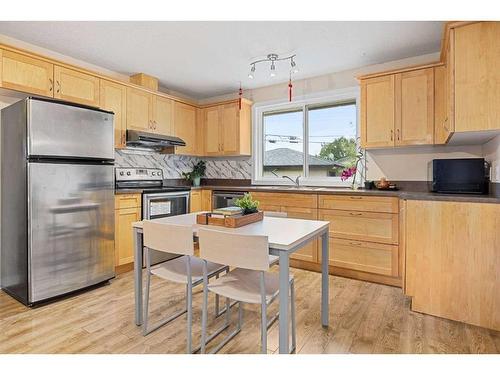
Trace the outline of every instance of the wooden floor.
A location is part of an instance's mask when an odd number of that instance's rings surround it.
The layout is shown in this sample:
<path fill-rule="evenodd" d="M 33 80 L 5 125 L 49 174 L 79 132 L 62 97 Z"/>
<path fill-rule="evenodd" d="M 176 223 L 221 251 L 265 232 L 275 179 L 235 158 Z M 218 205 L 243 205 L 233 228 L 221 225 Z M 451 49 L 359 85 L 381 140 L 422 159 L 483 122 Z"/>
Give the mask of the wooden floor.
<path fill-rule="evenodd" d="M 322 329 L 320 322 L 320 274 L 301 270 L 292 270 L 296 278 L 297 302 L 297 353 L 500 353 L 500 332 L 493 331 L 426 315 L 410 312 L 409 300 L 403 296 L 401 289 L 337 277 L 330 277 L 331 297 L 330 328 Z M 48 305 L 33 309 L 26 308 L 0 290 L 0 353 L 182 353 L 185 349 L 185 318 L 183 317 L 145 337 L 133 322 L 133 273 L 129 272 L 119 276 L 108 285 Z M 257 306 L 245 305 L 243 331 L 221 351 L 225 353 L 258 353 L 260 349 L 259 311 Z M 183 306 L 184 288 L 180 286 L 155 279 L 152 288 L 152 318 L 156 319 Z M 199 343 L 201 294 L 199 286 L 194 298 L 195 314 L 193 331 L 195 343 Z M 275 353 L 278 347 L 278 328 L 275 324 L 269 332 L 268 353 Z M 215 321 L 210 317 L 212 330 L 224 321 L 222 317 Z M 277 305 L 269 310 L 269 315 L 277 311 Z M 210 301 L 213 312 L 213 296 Z"/>

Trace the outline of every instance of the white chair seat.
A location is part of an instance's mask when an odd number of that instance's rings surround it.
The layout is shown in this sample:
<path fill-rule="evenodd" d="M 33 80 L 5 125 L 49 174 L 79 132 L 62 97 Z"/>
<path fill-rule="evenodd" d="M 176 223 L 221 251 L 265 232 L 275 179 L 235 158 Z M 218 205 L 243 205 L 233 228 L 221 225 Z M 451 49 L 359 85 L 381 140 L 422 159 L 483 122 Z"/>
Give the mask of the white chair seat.
<path fill-rule="evenodd" d="M 167 261 L 151 268 L 151 273 L 162 278 L 173 282 L 187 284 L 187 279 L 186 256 L 182 256 L 177 258 Z M 191 264 L 192 282 L 193 284 L 201 282 L 203 278 L 203 261 L 196 257 L 191 257 Z M 211 262 L 207 262 L 208 277 L 210 277 L 214 274 L 223 270 L 226 266 Z"/>
<path fill-rule="evenodd" d="M 278 263 L 279 261 L 279 256 L 271 255 L 269 255 L 269 265 L 271 266 Z"/>
<path fill-rule="evenodd" d="M 208 285 L 208 290 L 228 298 L 247 303 L 261 304 L 260 283 L 260 271 L 249 270 L 240 268 L 237 268 L 222 276 L 218 279 L 211 281 Z M 279 276 L 276 274 L 265 272 L 266 302 L 270 303 L 273 298 L 279 293 Z M 290 275 L 290 281 L 294 277 Z"/>

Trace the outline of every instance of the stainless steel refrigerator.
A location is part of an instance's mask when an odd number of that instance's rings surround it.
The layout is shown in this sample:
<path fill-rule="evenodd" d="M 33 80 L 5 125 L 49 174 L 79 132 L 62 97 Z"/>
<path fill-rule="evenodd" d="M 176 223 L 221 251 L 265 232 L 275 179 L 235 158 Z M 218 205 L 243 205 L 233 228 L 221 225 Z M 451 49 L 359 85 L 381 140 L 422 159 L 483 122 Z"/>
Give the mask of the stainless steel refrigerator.
<path fill-rule="evenodd" d="M 24 304 L 31 305 L 106 281 L 114 276 L 114 147 L 113 114 L 105 111 L 49 100 L 29 98 L 2 109 L 1 117 L 1 288 Z"/>

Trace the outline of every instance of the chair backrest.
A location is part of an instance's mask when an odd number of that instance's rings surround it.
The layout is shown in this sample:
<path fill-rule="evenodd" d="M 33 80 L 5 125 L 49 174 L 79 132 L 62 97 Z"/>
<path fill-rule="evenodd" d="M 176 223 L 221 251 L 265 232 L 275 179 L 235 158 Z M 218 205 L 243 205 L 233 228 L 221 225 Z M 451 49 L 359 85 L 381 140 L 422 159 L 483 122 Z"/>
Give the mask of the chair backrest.
<path fill-rule="evenodd" d="M 287 212 L 273 211 L 264 211 L 264 216 L 271 217 L 279 217 L 284 218 L 288 217 L 288 216 Z"/>
<path fill-rule="evenodd" d="M 143 240 L 144 246 L 154 250 L 176 254 L 189 255 L 194 255 L 193 229 L 191 225 L 182 225 L 166 224 L 145 220 L 143 223 Z"/>
<path fill-rule="evenodd" d="M 200 257 L 206 260 L 217 263 L 230 266 L 254 270 L 265 271 L 269 269 L 269 248 L 267 236 L 249 235 L 236 234 L 227 232 L 204 228 L 199 228 L 198 233 L 200 248 Z"/>

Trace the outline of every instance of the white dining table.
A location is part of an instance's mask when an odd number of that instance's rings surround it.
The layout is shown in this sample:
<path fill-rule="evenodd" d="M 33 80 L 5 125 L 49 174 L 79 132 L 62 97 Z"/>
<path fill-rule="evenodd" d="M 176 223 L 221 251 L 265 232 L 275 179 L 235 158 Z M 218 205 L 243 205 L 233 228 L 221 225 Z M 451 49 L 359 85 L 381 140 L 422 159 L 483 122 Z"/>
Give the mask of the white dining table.
<path fill-rule="evenodd" d="M 328 272 L 329 254 L 329 221 L 310 220 L 276 217 L 266 217 L 261 221 L 238 228 L 211 227 L 215 229 L 237 234 L 258 235 L 268 236 L 269 254 L 279 256 L 279 353 L 289 353 L 289 314 L 288 307 L 289 285 L 289 259 L 290 255 L 301 248 L 309 242 L 321 236 L 321 268 L 322 272 L 321 293 L 321 324 L 326 328 L 329 323 L 329 276 Z M 143 325 L 143 289 L 142 285 L 143 251 L 143 234 L 142 230 L 143 222 L 139 221 L 132 224 L 134 235 L 134 279 L 135 301 L 135 325 Z M 198 229 L 201 225 L 196 223 L 197 212 L 181 215 L 155 219 L 153 221 L 160 223 L 192 226 L 194 239 L 196 239 Z"/>

